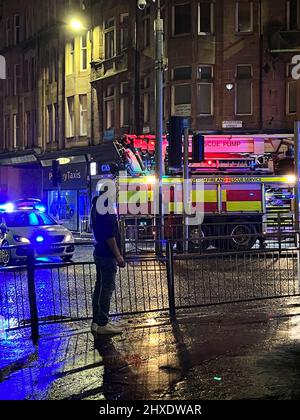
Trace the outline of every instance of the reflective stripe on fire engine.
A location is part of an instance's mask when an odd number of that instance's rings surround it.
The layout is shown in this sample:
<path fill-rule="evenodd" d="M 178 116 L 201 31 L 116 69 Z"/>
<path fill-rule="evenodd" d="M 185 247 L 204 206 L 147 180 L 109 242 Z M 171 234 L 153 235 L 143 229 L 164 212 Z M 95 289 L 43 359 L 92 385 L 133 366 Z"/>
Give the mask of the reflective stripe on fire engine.
<path fill-rule="evenodd" d="M 193 182 L 203 182 L 207 184 L 219 183 L 222 184 L 249 183 L 284 183 L 293 185 L 294 183 L 290 176 L 254 176 L 239 176 L 241 177 L 233 176 L 211 176 L 213 177 L 205 176 L 197 178 L 192 178 Z M 155 177 L 151 177 L 143 176 L 144 177 L 126 178 L 119 178 L 119 184 L 135 184 L 139 185 L 144 184 L 152 184 L 156 182 Z M 182 177 L 174 178 L 176 177 L 163 177 L 163 184 L 175 184 L 184 182 Z M 152 179 L 149 181 L 150 177 Z"/>
<path fill-rule="evenodd" d="M 226 206 L 227 213 L 228 212 L 232 212 L 251 211 L 262 211 L 262 203 L 258 201 L 236 201 L 238 202 L 232 201 L 227 201 Z"/>

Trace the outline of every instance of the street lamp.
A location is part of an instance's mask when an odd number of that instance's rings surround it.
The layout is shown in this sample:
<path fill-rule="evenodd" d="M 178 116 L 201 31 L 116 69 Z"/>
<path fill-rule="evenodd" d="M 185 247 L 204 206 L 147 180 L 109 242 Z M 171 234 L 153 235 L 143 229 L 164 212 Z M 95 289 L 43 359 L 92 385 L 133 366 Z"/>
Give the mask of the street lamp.
<path fill-rule="evenodd" d="M 155 151 L 156 163 L 155 167 L 156 167 L 155 173 L 158 184 L 158 205 L 158 209 L 156 209 L 157 241 L 158 239 L 159 249 L 163 238 L 163 184 L 162 186 L 164 172 L 163 149 L 163 75 L 165 70 L 164 49 L 164 33 L 163 20 L 161 17 L 161 4 L 160 0 L 152 0 L 152 2 L 156 4 L 156 17 L 154 26 L 156 46 L 155 62 L 156 78 L 156 93 L 155 97 L 156 111 L 156 147 Z M 137 6 L 140 10 L 144 10 L 147 5 L 147 0 L 137 0 Z"/>
<path fill-rule="evenodd" d="M 70 29 L 71 29 L 76 32 L 78 32 L 84 30 L 84 27 L 81 21 L 77 19 L 76 20 L 75 18 L 70 21 Z"/>
<path fill-rule="evenodd" d="M 71 28 L 75 31 L 79 31 L 83 29 L 83 25 L 82 24 L 79 20 L 75 19 L 70 22 L 70 24 Z"/>

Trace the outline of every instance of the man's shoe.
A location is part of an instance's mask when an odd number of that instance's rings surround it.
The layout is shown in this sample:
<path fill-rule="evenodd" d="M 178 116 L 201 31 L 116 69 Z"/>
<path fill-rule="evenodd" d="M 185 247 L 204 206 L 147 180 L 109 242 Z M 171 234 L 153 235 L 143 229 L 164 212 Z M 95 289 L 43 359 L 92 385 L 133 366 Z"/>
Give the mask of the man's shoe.
<path fill-rule="evenodd" d="M 109 335 L 122 334 L 123 330 L 119 327 L 110 323 L 106 324 L 108 325 L 103 326 L 99 326 L 96 324 L 92 324 L 92 332 L 93 332 L 98 335 Z M 97 328 L 94 327 L 97 325 Z"/>

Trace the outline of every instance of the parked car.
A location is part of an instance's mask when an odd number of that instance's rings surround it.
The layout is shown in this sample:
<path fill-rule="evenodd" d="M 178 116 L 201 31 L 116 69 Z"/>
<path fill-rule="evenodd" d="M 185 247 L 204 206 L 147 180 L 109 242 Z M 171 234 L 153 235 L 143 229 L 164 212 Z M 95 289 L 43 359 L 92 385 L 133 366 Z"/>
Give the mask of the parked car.
<path fill-rule="evenodd" d="M 35 209 L 14 208 L 10 206 L 8 211 L 0 207 L 0 225 L 3 232 L 2 246 L 12 245 L 16 247 L 2 251 L 3 265 L 10 265 L 16 261 L 25 260 L 28 253 L 28 246 L 33 247 L 35 257 L 49 257 L 58 256 L 65 262 L 71 261 L 74 253 L 74 239 L 72 233 L 66 228 L 57 223 L 54 219 L 44 212 Z"/>

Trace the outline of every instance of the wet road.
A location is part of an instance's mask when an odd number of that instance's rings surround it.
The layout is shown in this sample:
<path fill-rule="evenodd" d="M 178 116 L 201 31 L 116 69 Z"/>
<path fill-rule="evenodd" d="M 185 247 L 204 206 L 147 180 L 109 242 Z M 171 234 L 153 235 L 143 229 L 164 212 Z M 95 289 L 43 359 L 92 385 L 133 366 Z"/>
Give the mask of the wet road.
<path fill-rule="evenodd" d="M 299 399 L 300 395 L 300 310 L 300 303 L 298 298 L 217 306 L 178 314 L 177 322 L 171 323 L 163 313 L 120 319 L 125 329 L 124 335 L 110 339 L 94 339 L 89 330 L 89 325 L 84 323 L 61 324 L 43 327 L 41 340 L 36 348 L 18 332 L 3 334 L 0 341 L 0 399 L 69 399 L 99 400 L 158 399 L 162 400 L 193 399 Z"/>

